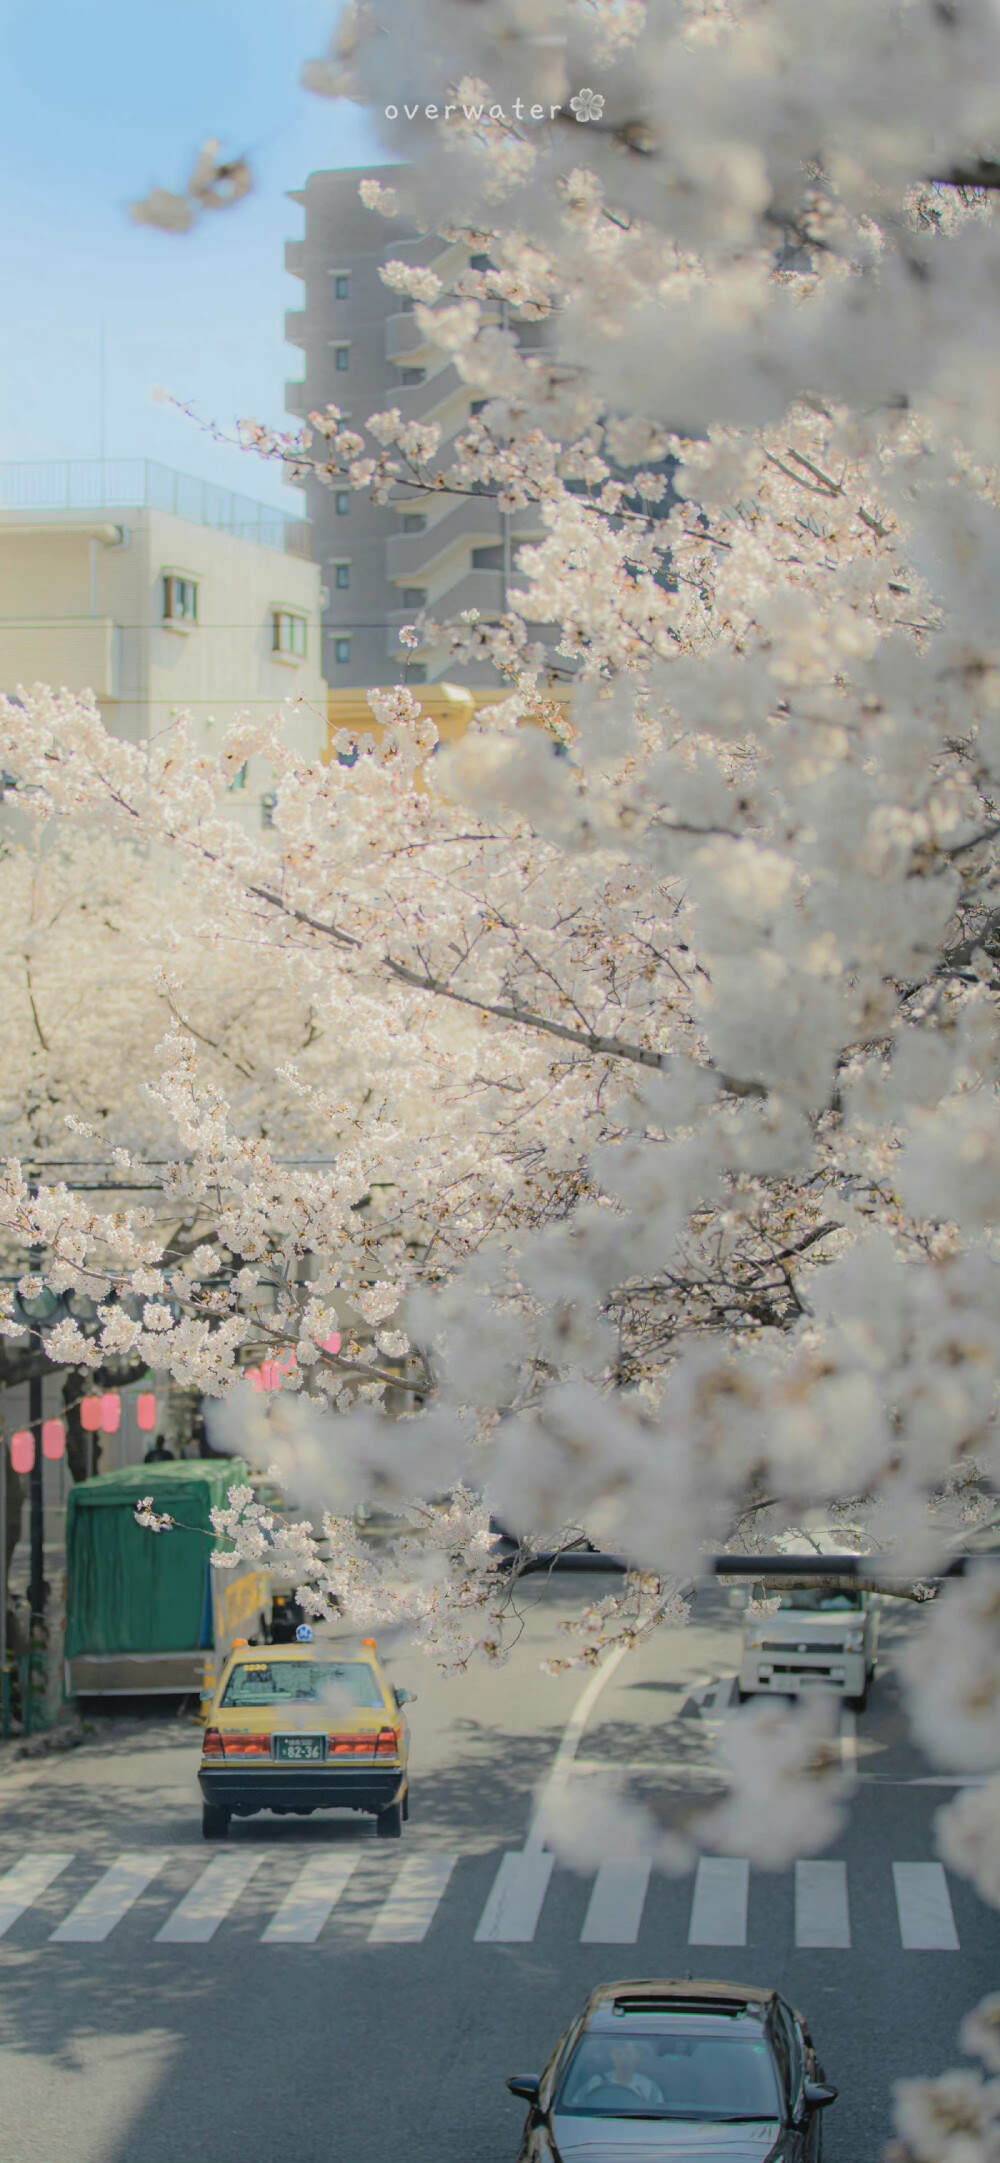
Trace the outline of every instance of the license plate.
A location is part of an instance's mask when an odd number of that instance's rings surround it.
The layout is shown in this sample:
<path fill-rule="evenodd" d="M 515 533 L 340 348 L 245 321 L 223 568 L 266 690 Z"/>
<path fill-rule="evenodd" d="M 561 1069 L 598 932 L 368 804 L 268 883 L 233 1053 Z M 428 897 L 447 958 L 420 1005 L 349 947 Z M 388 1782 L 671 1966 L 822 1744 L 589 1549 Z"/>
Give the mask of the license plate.
<path fill-rule="evenodd" d="M 327 1758 L 327 1738 L 323 1735 L 277 1734 L 272 1737 L 273 1756 L 277 1759 L 295 1762 L 321 1762 Z"/>

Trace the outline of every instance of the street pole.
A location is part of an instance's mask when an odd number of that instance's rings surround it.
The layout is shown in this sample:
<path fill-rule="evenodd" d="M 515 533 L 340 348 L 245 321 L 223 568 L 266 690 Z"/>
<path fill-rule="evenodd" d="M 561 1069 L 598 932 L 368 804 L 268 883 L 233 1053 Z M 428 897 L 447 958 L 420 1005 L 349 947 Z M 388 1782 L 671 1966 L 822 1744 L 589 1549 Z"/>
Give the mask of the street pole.
<path fill-rule="evenodd" d="M 43 1379 L 40 1373 L 29 1380 L 29 1422 L 34 1440 L 34 1458 L 29 1477 L 30 1545 L 29 1605 L 33 1617 L 42 1617 L 45 1607 L 43 1458 L 42 1453 Z"/>
<path fill-rule="evenodd" d="M 10 1723 L 9 1691 L 7 1669 L 7 1618 L 8 1596 L 7 1567 L 7 1510 L 8 1450 L 5 1415 L 0 1421 L 0 1737 L 8 1740 Z M 6 1394 L 5 1390 L 2 1394 L 5 1407 Z"/>

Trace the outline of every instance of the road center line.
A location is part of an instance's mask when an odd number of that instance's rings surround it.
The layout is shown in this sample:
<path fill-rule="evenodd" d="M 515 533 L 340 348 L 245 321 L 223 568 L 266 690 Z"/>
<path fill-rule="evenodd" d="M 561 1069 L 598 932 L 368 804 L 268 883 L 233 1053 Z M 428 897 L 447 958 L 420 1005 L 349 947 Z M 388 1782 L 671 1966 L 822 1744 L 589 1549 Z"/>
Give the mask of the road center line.
<path fill-rule="evenodd" d="M 589 1679 L 569 1718 L 525 1841 L 524 1854 L 539 1855 L 545 1850 L 545 1825 L 548 1815 L 566 1783 L 593 1707 L 603 1689 L 627 1654 L 629 1648 L 623 1644 L 614 1648 Z"/>

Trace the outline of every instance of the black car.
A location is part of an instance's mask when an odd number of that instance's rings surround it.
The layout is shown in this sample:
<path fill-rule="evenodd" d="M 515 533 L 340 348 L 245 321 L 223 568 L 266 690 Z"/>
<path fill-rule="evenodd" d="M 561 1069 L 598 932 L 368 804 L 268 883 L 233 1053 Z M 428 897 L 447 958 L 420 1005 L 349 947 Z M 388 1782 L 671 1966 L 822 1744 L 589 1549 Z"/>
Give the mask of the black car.
<path fill-rule="evenodd" d="M 541 2075 L 510 2077 L 507 2087 L 530 2105 L 519 2163 L 820 2163 L 822 2110 L 836 2099 L 837 2090 L 826 2084 L 805 2020 L 772 1990 L 719 1982 L 642 1980 L 601 1985 L 561 2038 Z"/>

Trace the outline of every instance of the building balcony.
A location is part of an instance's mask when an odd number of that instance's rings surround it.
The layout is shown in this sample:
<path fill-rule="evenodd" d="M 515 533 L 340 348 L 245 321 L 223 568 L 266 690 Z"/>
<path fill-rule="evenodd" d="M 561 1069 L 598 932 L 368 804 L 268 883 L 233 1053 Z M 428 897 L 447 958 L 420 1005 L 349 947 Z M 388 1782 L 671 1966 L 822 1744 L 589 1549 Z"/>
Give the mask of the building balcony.
<path fill-rule="evenodd" d="M 299 277 L 305 278 L 305 243 L 302 239 L 286 241 L 284 252 L 284 265 L 286 272 Z"/>
<path fill-rule="evenodd" d="M 406 651 L 399 644 L 399 630 L 406 625 L 415 624 L 422 613 L 441 624 L 451 621 L 465 610 L 476 608 L 484 619 L 497 618 L 504 613 L 504 590 L 502 572 L 471 569 L 422 611 L 415 609 L 394 609 L 388 613 L 386 653 L 397 658 Z"/>
<path fill-rule="evenodd" d="M 386 572 L 390 580 L 415 584 L 429 576 L 434 565 L 456 542 L 466 542 L 471 546 L 486 546 L 503 542 L 502 517 L 491 497 L 461 497 L 422 532 L 398 534 L 390 537 L 386 544 Z M 511 540 L 513 550 L 522 542 L 540 537 L 542 530 L 537 511 L 530 507 L 511 517 Z M 424 499 L 429 511 L 434 501 L 433 496 Z M 424 503 L 414 506 L 423 511 Z"/>
<path fill-rule="evenodd" d="M 303 308 L 295 310 L 286 310 L 284 321 L 284 334 L 286 342 L 304 348 L 306 341 L 306 312 Z"/>
<path fill-rule="evenodd" d="M 390 314 L 385 320 L 385 357 L 389 361 L 427 360 L 438 350 L 420 329 L 414 312 L 407 310 Z"/>
<path fill-rule="evenodd" d="M 284 400 L 285 410 L 290 414 L 304 420 L 315 403 L 312 397 L 308 392 L 306 379 L 287 379 L 285 385 L 285 395 Z"/>
<path fill-rule="evenodd" d="M 393 385 L 386 394 L 388 405 L 399 409 L 402 419 L 407 422 L 434 419 L 445 405 L 461 390 L 467 398 L 472 395 L 453 364 L 449 362 L 417 385 Z"/>

